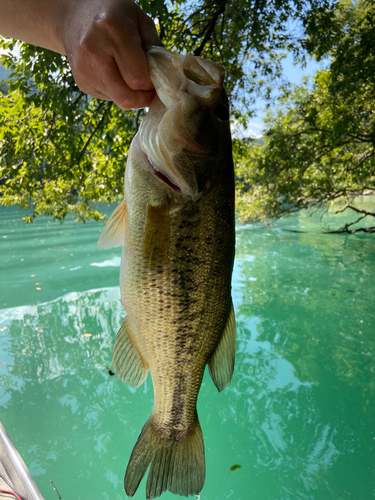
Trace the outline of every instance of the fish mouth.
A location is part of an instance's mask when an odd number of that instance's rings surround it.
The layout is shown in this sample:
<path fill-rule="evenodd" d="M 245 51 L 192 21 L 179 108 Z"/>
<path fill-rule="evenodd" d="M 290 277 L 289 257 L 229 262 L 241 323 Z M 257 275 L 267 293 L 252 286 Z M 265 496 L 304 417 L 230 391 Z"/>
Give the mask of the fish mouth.
<path fill-rule="evenodd" d="M 140 148 L 147 158 L 147 167 L 174 196 L 187 200 L 197 201 L 208 187 L 206 164 L 211 161 L 212 145 L 203 141 L 200 131 L 202 124 L 194 111 L 210 105 L 211 100 L 215 100 L 218 90 L 222 89 L 224 70 L 221 66 L 189 54 L 183 55 L 174 54 L 163 47 L 146 46 L 145 49 L 149 65 L 151 79 L 157 93 L 143 122 L 139 131 Z M 192 115 L 193 127 L 188 122 Z"/>
<path fill-rule="evenodd" d="M 194 97 L 209 99 L 216 88 L 222 88 L 224 77 L 224 68 L 218 64 L 190 54 L 181 55 L 171 52 L 164 47 L 158 46 L 144 46 L 149 65 L 151 81 L 154 85 L 157 95 L 168 110 L 181 100 L 181 93 L 187 93 Z"/>
<path fill-rule="evenodd" d="M 182 193 L 181 187 L 176 184 L 164 173 L 160 167 L 159 168 L 148 154 L 147 156 L 148 162 L 151 167 L 153 172 L 155 176 L 159 179 L 165 184 L 175 191 L 178 192 Z"/>

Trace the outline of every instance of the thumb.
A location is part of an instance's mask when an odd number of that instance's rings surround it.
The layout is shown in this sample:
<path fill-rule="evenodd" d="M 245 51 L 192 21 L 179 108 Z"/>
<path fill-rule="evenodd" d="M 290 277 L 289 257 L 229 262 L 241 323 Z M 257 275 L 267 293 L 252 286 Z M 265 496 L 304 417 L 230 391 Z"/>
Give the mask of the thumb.
<path fill-rule="evenodd" d="M 163 44 L 159 36 L 158 35 L 156 27 L 152 19 L 142 11 L 141 12 L 139 18 L 139 34 L 144 45 L 153 45 L 162 46 Z"/>

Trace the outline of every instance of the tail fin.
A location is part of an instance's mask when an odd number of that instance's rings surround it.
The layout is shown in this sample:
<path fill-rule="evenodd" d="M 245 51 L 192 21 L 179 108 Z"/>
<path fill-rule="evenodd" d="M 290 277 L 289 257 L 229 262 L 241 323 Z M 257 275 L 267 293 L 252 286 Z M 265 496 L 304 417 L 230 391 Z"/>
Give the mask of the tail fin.
<path fill-rule="evenodd" d="M 159 497 L 164 491 L 168 490 L 175 494 L 184 496 L 197 495 L 201 492 L 205 479 L 205 463 L 203 437 L 198 418 L 189 431 L 182 436 L 177 436 L 173 439 L 162 437 L 150 418 L 144 426 L 131 455 L 125 476 L 125 492 L 130 497 L 134 495 L 150 464 L 146 488 L 146 496 L 147 500 Z"/>

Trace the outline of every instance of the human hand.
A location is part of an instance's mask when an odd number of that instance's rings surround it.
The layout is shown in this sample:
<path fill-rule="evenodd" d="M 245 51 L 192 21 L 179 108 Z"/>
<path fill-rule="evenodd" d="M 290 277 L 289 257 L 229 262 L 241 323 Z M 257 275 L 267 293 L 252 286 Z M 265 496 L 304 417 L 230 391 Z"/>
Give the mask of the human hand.
<path fill-rule="evenodd" d="M 113 101 L 120 107 L 124 109 L 138 108 L 149 106 L 155 94 L 150 78 L 147 60 L 141 45 L 162 45 L 153 22 L 132 0 L 72 0 L 66 12 L 60 34 L 76 82 L 82 91 L 95 97 Z"/>

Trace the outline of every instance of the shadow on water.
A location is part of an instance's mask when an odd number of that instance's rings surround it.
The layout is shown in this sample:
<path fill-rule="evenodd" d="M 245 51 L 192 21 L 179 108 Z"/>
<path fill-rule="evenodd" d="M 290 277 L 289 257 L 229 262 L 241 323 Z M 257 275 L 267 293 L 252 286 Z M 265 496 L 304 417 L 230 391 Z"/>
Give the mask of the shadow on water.
<path fill-rule="evenodd" d="M 374 350 L 375 240 L 370 236 L 332 236 L 284 232 L 283 220 L 276 227 L 238 228 L 233 290 L 237 321 L 237 352 L 235 373 L 231 386 L 218 394 L 206 371 L 198 403 L 206 450 L 207 477 L 201 500 L 268 500 L 369 500 L 375 497 L 375 444 L 374 423 L 375 405 Z M 22 253 L 22 226 L 6 252 L 1 254 L 4 282 L 0 303 L 13 302 L 0 309 L 0 417 L 35 478 L 46 500 L 57 498 L 48 480 L 53 480 L 62 497 L 76 500 L 97 499 L 124 499 L 123 476 L 129 456 L 143 424 L 152 410 L 153 392 L 150 377 L 136 392 L 109 376 L 105 366 L 111 366 L 111 351 L 114 337 L 124 316 L 117 287 L 119 267 L 118 253 L 98 252 L 94 246 L 101 228 L 94 224 L 84 226 L 85 234 L 81 239 L 82 226 L 70 224 L 50 230 L 44 225 L 44 245 L 54 250 L 42 254 L 42 265 L 32 251 L 10 272 L 5 262 Z M 40 237 L 41 227 L 26 229 L 29 242 Z M 143 482 L 134 498 L 145 498 Z M 166 492 L 163 499 L 177 498 Z M 298 219 L 287 221 L 298 226 Z M 13 233 L 6 234 L 10 242 Z"/>

